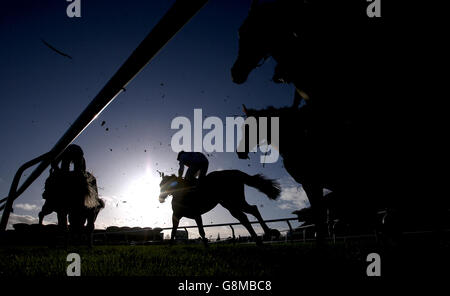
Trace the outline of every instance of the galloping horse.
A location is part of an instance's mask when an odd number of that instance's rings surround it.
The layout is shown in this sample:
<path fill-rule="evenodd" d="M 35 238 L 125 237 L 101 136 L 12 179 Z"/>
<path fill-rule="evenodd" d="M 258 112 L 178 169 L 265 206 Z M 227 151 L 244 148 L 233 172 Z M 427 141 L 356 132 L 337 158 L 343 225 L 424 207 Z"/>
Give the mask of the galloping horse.
<path fill-rule="evenodd" d="M 274 234 L 278 231 L 269 228 L 265 223 L 255 205 L 251 205 L 246 202 L 244 192 L 244 185 L 248 185 L 257 189 L 273 200 L 277 199 L 280 193 L 280 188 L 278 183 L 259 174 L 252 176 L 238 170 L 213 171 L 203 178 L 197 186 L 192 186 L 192 184 L 174 175 L 166 176 L 162 175 L 162 180 L 160 184 L 160 191 L 159 199 L 162 204 L 168 196 L 172 194 L 172 206 L 173 212 L 172 219 L 173 227 L 171 235 L 171 240 L 173 242 L 180 219 L 184 217 L 195 219 L 202 239 L 205 244 L 207 243 L 203 227 L 201 215 L 213 209 L 217 204 L 221 204 L 225 208 L 246 227 L 252 238 L 259 245 L 261 242 L 251 225 L 245 213 L 251 214 L 257 218 L 267 236 Z"/>
<path fill-rule="evenodd" d="M 257 119 L 261 117 L 279 117 L 279 147 L 276 147 L 283 159 L 284 167 L 297 183 L 301 183 L 309 199 L 318 234 L 325 234 L 326 210 L 325 202 L 322 190 L 327 189 L 333 191 L 339 198 L 341 216 L 350 223 L 375 222 L 377 210 L 382 207 L 380 196 L 373 194 L 376 190 L 369 185 L 377 180 L 372 180 L 367 172 L 368 168 L 372 169 L 376 166 L 364 157 L 368 151 L 351 130 L 343 124 L 338 124 L 320 132 L 321 137 L 315 138 L 315 134 L 310 132 L 309 112 L 307 104 L 299 109 L 291 107 L 279 108 L 270 107 L 262 110 L 255 110 L 244 108 L 246 115 Z M 270 143 L 271 133 L 270 128 L 265 138 L 258 135 L 258 142 L 253 142 L 257 145 Z M 247 159 L 249 152 L 255 147 L 247 147 L 244 152 L 237 152 L 240 159 Z M 242 140 L 248 142 L 249 135 L 246 133 Z M 244 143 L 238 145 L 244 147 Z"/>
<path fill-rule="evenodd" d="M 92 245 L 92 235 L 94 228 L 94 223 L 100 210 L 106 206 L 104 202 L 98 195 L 96 180 L 94 176 L 88 172 L 70 171 L 68 172 L 57 169 L 51 169 L 50 174 L 45 183 L 45 190 L 43 194 L 45 202 L 39 215 L 39 224 L 42 225 L 44 216 L 51 214 L 52 212 L 56 212 L 60 229 L 65 232 L 67 229 L 67 217 L 69 220 L 71 232 L 81 234 L 87 221 L 86 232 L 89 236 L 89 245 Z"/>
<path fill-rule="evenodd" d="M 374 41 L 381 35 L 366 19 L 364 8 L 351 2 L 333 1 L 281 1 L 254 1 L 248 16 L 239 30 L 239 54 L 231 70 L 233 82 L 243 84 L 252 70 L 271 56 L 277 63 L 272 80 L 277 83 L 292 83 L 295 87 L 294 103 L 292 107 L 276 109 L 272 107 L 260 111 L 243 109 L 247 116 L 280 118 L 279 151 L 286 169 L 295 180 L 303 185 L 313 210 L 319 241 L 323 234 L 324 208 L 322 202 L 324 188 L 339 192 L 339 196 L 345 196 L 350 209 L 355 209 L 352 214 L 364 217 L 362 209 L 374 209 L 373 203 L 382 196 L 378 173 L 388 167 L 386 160 L 389 153 L 385 144 L 384 132 L 389 129 L 388 123 L 379 118 L 384 105 L 379 103 L 383 93 L 382 85 L 373 86 L 373 81 L 380 81 L 376 71 L 384 64 L 380 56 L 371 56 L 371 68 L 367 66 L 365 53 L 370 49 L 377 51 L 379 47 Z M 238 154 L 239 158 L 247 158 L 252 146 L 246 151 Z M 269 134 L 266 142 L 270 144 Z M 362 35 L 361 28 L 366 30 Z"/>

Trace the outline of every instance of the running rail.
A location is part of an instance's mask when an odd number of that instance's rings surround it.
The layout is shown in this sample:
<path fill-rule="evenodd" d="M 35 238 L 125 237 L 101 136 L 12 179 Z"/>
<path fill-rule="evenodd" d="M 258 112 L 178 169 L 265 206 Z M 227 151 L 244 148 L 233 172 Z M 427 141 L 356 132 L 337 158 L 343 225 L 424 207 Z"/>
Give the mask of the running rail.
<path fill-rule="evenodd" d="M 174 4 L 139 45 L 114 75 L 101 90 L 50 151 L 22 165 L 17 172 L 11 185 L 8 197 L 1 200 L 5 202 L 3 214 L 0 223 L 0 232 L 6 231 L 6 229 L 13 203 L 42 173 L 52 162 L 58 158 L 61 154 L 83 131 L 125 88 L 128 84 L 151 60 L 178 31 L 205 5 L 208 0 L 177 0 Z M 39 164 L 36 168 L 17 190 L 23 171 L 39 162 Z"/>

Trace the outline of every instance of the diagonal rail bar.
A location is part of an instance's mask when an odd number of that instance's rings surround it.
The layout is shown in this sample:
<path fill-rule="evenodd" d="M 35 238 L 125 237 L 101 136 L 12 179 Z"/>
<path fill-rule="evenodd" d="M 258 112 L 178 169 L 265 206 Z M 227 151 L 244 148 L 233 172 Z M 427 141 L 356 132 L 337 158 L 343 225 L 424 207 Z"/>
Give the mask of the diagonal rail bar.
<path fill-rule="evenodd" d="M 2 217 L 0 223 L 0 230 L 5 232 L 14 200 L 30 186 L 55 159 L 57 159 L 70 143 L 74 141 L 78 136 L 121 92 L 128 84 L 150 61 L 179 30 L 205 5 L 208 0 L 177 0 L 174 4 L 139 45 L 125 62 L 101 90 L 55 145 L 40 161 L 40 163 L 36 168 L 18 189 L 18 181 L 12 183 L 9 195 L 6 200 Z M 19 180 L 23 171 L 19 169 L 16 174 L 15 179 Z"/>
<path fill-rule="evenodd" d="M 30 167 L 33 166 L 38 163 L 49 157 L 49 153 L 46 153 L 42 155 L 27 162 L 20 167 L 16 173 L 13 179 L 8 197 L 7 197 L 1 200 L 5 200 L 7 202 L 5 204 L 0 206 L 0 210 L 5 209 L 8 204 L 8 200 L 13 200 L 20 194 L 19 191 L 16 191 L 17 188 L 21 177 L 24 171 Z"/>

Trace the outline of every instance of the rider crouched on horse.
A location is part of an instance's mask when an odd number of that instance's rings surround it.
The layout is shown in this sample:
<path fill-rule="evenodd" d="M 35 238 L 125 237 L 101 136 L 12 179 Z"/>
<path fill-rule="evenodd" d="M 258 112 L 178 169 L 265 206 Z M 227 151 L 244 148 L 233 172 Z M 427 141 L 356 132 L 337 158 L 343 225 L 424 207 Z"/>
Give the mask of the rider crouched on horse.
<path fill-rule="evenodd" d="M 85 205 L 89 207 L 95 207 L 99 205 L 97 186 L 96 180 L 94 176 L 86 170 L 86 162 L 84 157 L 84 153 L 81 147 L 75 144 L 70 144 L 55 163 L 52 164 L 52 168 L 65 178 L 71 178 L 79 189 L 84 191 L 89 198 L 85 198 Z M 61 168 L 59 168 L 57 164 L 61 161 Z M 73 170 L 71 170 L 71 164 L 73 164 Z"/>
<path fill-rule="evenodd" d="M 81 179 L 86 179 L 86 164 L 83 151 L 81 147 L 72 143 L 66 149 L 56 160 L 51 163 L 50 175 L 45 182 L 45 190 L 41 196 L 46 200 L 39 215 L 39 224 L 42 225 L 44 216 L 66 207 L 65 200 L 56 196 L 55 192 L 59 192 L 61 188 L 67 185 L 67 180 L 71 179 L 75 176 L 81 177 Z M 70 164 L 73 163 L 73 171 L 70 171 Z M 58 166 L 61 161 L 61 167 Z"/>
<path fill-rule="evenodd" d="M 197 181 L 196 176 L 198 176 L 198 181 L 205 177 L 209 166 L 209 162 L 205 155 L 199 152 L 188 152 L 182 151 L 178 153 L 177 161 L 178 160 L 180 166 L 178 172 L 178 177 L 183 178 L 184 167 L 187 165 L 188 169 L 185 175 L 185 180 L 189 182 Z"/>
<path fill-rule="evenodd" d="M 58 164 L 61 160 L 61 171 L 66 172 L 70 172 L 70 164 L 73 163 L 73 171 L 75 172 L 86 173 L 86 163 L 83 151 L 81 147 L 75 144 L 70 144 L 66 149 L 61 155 L 57 162 L 52 163 L 52 169 L 59 169 Z"/>

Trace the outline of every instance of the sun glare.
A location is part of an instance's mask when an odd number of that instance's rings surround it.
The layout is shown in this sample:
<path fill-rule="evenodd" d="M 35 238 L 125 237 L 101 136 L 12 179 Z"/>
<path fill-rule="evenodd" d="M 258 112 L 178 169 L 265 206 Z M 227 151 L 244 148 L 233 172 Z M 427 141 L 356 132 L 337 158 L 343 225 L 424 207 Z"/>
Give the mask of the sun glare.
<path fill-rule="evenodd" d="M 169 201 L 163 204 L 160 203 L 158 198 L 160 191 L 159 184 L 161 180 L 157 173 L 152 173 L 151 169 L 148 167 L 144 175 L 132 179 L 125 189 L 123 196 L 124 196 L 123 205 L 126 210 L 127 219 L 130 225 L 127 226 L 154 227 L 162 227 L 167 226 L 167 222 L 171 220 L 171 206 Z"/>

